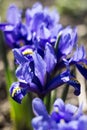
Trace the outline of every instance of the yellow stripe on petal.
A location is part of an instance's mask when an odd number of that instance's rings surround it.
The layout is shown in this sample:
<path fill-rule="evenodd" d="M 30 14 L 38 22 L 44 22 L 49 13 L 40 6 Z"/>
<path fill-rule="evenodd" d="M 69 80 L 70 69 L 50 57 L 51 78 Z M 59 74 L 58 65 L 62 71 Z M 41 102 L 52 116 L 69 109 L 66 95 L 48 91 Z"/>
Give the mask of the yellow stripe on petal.
<path fill-rule="evenodd" d="M 18 93 L 18 91 L 22 90 L 18 87 L 17 87 L 13 89 L 12 96 L 12 97 L 16 96 L 14 95 Z"/>
<path fill-rule="evenodd" d="M 31 49 L 27 49 L 23 51 L 22 54 L 25 55 L 29 54 L 33 54 L 33 50 Z"/>

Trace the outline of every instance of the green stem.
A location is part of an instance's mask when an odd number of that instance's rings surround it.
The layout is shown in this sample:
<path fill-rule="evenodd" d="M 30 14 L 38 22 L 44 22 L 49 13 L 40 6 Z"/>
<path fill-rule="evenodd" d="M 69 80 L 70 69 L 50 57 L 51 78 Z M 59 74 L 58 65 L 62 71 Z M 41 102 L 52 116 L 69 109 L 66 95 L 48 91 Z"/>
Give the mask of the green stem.
<path fill-rule="evenodd" d="M 48 113 L 50 112 L 51 108 L 50 109 L 51 105 L 51 93 L 47 93 L 49 94 L 44 98 L 44 102 L 46 106 Z"/>
<path fill-rule="evenodd" d="M 3 34 L 0 30 L 0 51 L 4 65 L 5 72 L 7 87 L 8 85 L 7 89 L 8 89 L 11 84 L 13 81 L 13 80 L 10 69 L 9 68 L 7 57 L 7 53 L 5 44 L 4 41 Z M 8 91 L 9 90 L 7 90 L 7 91 Z"/>
<path fill-rule="evenodd" d="M 29 118 L 28 123 L 29 121 L 29 126 L 30 130 L 32 130 L 31 121 L 34 116 L 34 114 L 32 108 L 32 101 L 33 97 L 32 93 L 28 93 L 28 108 L 29 114 Z"/>
<path fill-rule="evenodd" d="M 67 83 L 63 90 L 63 91 L 61 98 L 63 99 L 64 103 L 66 99 L 68 94 L 69 89 L 69 85 Z"/>
<path fill-rule="evenodd" d="M 53 106 L 53 104 L 57 96 L 57 89 L 56 89 L 52 91 L 51 94 L 51 106 Z"/>
<path fill-rule="evenodd" d="M 31 98 L 29 98 L 30 96 L 29 97 L 27 96 L 25 97 L 21 105 L 18 104 L 10 98 L 9 93 L 8 91 L 10 86 L 16 79 L 14 78 L 12 73 L 9 67 L 7 56 L 7 54 L 6 47 L 4 41 L 3 34 L 0 30 L 0 51 L 4 65 L 5 73 L 7 87 L 6 88 L 8 96 L 9 101 L 11 105 L 10 113 L 12 121 L 13 121 L 13 129 L 16 130 L 32 130 L 31 127 L 32 126 L 28 123 L 30 122 L 31 124 L 30 118 L 30 113 L 32 116 L 31 111 Z"/>

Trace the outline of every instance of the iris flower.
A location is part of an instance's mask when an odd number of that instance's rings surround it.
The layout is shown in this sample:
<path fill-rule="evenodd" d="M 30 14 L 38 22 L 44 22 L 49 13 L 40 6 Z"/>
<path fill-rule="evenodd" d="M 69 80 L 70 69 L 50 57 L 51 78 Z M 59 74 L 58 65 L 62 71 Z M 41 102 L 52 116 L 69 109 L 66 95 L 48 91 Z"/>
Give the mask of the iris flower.
<path fill-rule="evenodd" d="M 56 61 L 60 61 L 61 58 L 65 63 L 66 64 L 68 63 L 70 67 L 70 65 L 75 65 L 83 76 L 87 79 L 87 60 L 86 51 L 83 45 L 79 46 L 77 43 L 78 38 L 77 35 L 77 29 L 75 28 L 72 30 L 70 26 L 67 27 L 61 31 L 60 32 L 58 35 L 58 38 L 56 44 L 55 44 L 57 52 L 57 58 L 58 60 Z M 60 66 L 60 63 L 61 63 L 61 67 L 63 65 L 62 62 L 59 62 L 58 62 Z M 66 62 L 67 60 L 68 62 Z"/>
<path fill-rule="evenodd" d="M 87 64 L 86 51 L 83 45 L 82 44 L 79 48 L 77 45 L 77 48 L 73 55 L 70 59 L 69 61 L 71 65 L 72 63 L 76 65 L 76 66 L 83 76 L 87 79 Z"/>
<path fill-rule="evenodd" d="M 26 93 L 31 92 L 37 93 L 40 98 L 42 98 L 48 93 L 52 90 L 66 83 L 73 86 L 75 89 L 74 93 L 76 94 L 74 95 L 79 95 L 80 93 L 80 83 L 76 80 L 75 76 L 72 75 L 70 71 L 68 62 L 66 59 L 66 62 L 64 60 L 63 63 L 64 61 L 65 70 L 62 70 L 62 66 L 60 64 L 58 60 L 57 62 L 57 57 L 56 52 L 52 45 L 50 43 L 46 42 L 45 44 L 45 48 L 43 49 L 41 48 L 35 49 L 28 47 L 27 49 L 27 46 L 19 49 L 13 49 L 14 56 L 18 65 L 18 67 L 16 71 L 16 77 L 17 77 L 19 81 L 15 83 L 13 83 L 10 89 L 10 93 L 13 99 L 20 103 L 22 103 L 21 102 L 23 98 L 26 94 Z M 59 68 L 61 68 L 61 70 L 59 73 Z M 60 61 L 61 63 L 61 60 Z"/>
<path fill-rule="evenodd" d="M 68 25 L 65 29 L 61 30 L 61 32 L 59 34 L 58 47 L 58 56 L 62 55 L 65 56 L 70 55 L 68 54 L 72 53 L 73 47 L 74 49 L 77 43 L 77 29 L 75 28 L 73 29 L 69 26 Z"/>
<path fill-rule="evenodd" d="M 0 24 L 0 28 L 4 31 L 5 35 L 5 37 L 10 45 L 11 45 L 11 47 L 24 46 L 22 47 L 18 49 L 13 49 L 14 56 L 15 60 L 18 65 L 16 72 L 16 77 L 18 78 L 18 82 L 12 84 L 11 88 L 10 89 L 10 94 L 14 100 L 15 100 L 20 103 L 25 95 L 29 92 L 33 92 L 37 93 L 38 96 L 42 98 L 43 97 L 52 90 L 66 83 L 73 86 L 75 89 L 74 94 L 75 92 L 75 96 L 80 94 L 80 84 L 77 80 L 74 75 L 71 74 L 70 69 L 70 65 L 76 65 L 76 66 L 84 76 L 86 79 L 86 74 L 84 73 L 86 69 L 86 58 L 84 49 L 80 49 L 81 54 L 78 59 L 79 59 L 79 61 L 75 60 L 77 56 L 78 49 L 77 44 L 77 29 L 75 28 L 73 29 L 69 26 L 64 29 L 58 22 L 59 22 L 59 16 L 56 10 L 51 11 L 47 8 L 43 8 L 41 4 L 37 3 L 33 5 L 32 9 L 27 9 L 25 13 L 25 23 L 22 22 L 21 12 L 15 5 L 11 5 L 8 9 L 7 14 L 7 23 Z M 73 53 L 75 49 L 76 51 L 77 52 Z M 13 18 L 13 14 L 14 16 L 14 21 Z"/>
<path fill-rule="evenodd" d="M 48 114 L 48 113 L 44 104 L 41 99 L 37 98 L 35 98 L 32 103 L 33 111 L 36 117 L 32 119 L 32 125 L 34 129 L 35 130 L 86 130 L 87 128 L 87 116 L 83 114 L 82 110 L 82 106 L 79 107 L 79 108 L 73 105 L 69 104 L 67 104 L 65 105 L 63 101 L 61 100 L 63 99 L 56 99 L 56 101 L 54 103 L 54 108 L 51 114 Z"/>
<path fill-rule="evenodd" d="M 24 45 L 31 45 L 34 41 L 34 39 L 38 39 L 36 40 L 44 42 L 44 40 L 48 41 L 52 44 L 54 44 L 56 39 L 56 37 L 59 31 L 61 30 L 62 26 L 63 25 L 59 24 L 59 14 L 58 14 L 56 9 L 52 10 L 46 7 L 44 9 L 40 3 L 35 3 L 31 9 L 29 8 L 26 9 L 25 13 L 24 20 L 22 20 L 22 11 L 18 9 L 19 8 L 15 5 L 14 4 L 10 5 L 7 11 L 7 15 L 6 17 L 7 21 L 6 23 L 2 23 L 0 24 L 0 28 L 4 33 L 5 39 L 8 44 L 11 48 L 20 47 Z M 26 20 L 25 21 L 25 22 L 22 21 Z"/>

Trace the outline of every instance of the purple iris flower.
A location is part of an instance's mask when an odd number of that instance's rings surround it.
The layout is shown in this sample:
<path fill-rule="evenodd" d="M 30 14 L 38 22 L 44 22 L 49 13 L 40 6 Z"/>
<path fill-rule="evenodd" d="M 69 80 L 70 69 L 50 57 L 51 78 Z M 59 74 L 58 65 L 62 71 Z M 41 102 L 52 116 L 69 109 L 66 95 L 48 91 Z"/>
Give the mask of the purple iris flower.
<path fill-rule="evenodd" d="M 45 130 L 52 129 L 53 130 L 57 130 L 58 128 L 58 127 L 56 123 L 51 117 L 48 113 L 44 104 L 45 103 L 41 102 L 43 101 L 38 98 L 34 98 L 36 99 L 33 99 L 32 106 L 34 114 L 38 117 L 33 118 L 32 121 L 32 125 L 34 129 L 35 130 L 40 130 L 38 129 Z"/>
<path fill-rule="evenodd" d="M 32 125 L 34 129 L 35 130 L 41 130 L 39 129 L 44 130 L 82 130 L 80 129 L 86 130 L 87 128 L 87 116 L 84 115 L 82 111 L 82 107 L 80 106 L 79 108 L 73 105 L 69 104 L 67 104 L 65 105 L 63 101 L 61 100 L 63 99 L 56 99 L 56 101 L 54 103 L 54 108 L 51 114 L 48 114 L 48 113 L 44 104 L 41 99 L 37 98 L 35 98 L 32 103 L 33 111 L 36 116 L 36 117 L 32 119 Z"/>
<path fill-rule="evenodd" d="M 66 106 L 63 101 L 61 100 L 63 99 L 57 99 L 54 103 L 54 109 L 51 115 L 52 117 L 57 123 L 61 121 L 59 120 L 63 120 L 62 119 L 66 122 L 68 122 L 73 120 L 77 120 L 82 114 L 82 107 L 81 105 L 78 109 L 77 107 L 70 104 L 66 104 Z"/>
<path fill-rule="evenodd" d="M 22 99 L 26 94 L 27 88 L 27 84 L 26 86 L 23 90 L 20 86 L 19 88 L 20 85 L 19 82 L 15 82 L 17 83 L 13 83 L 11 88 L 10 89 L 11 96 L 12 96 L 14 100 L 17 100 L 20 104 L 20 102 Z M 23 85 L 22 84 L 22 86 L 23 86 Z"/>
<path fill-rule="evenodd" d="M 77 30 L 76 28 L 72 29 L 70 28 L 72 27 L 67 26 L 69 27 L 67 27 L 61 31 L 60 32 L 58 35 L 58 36 L 55 46 L 56 51 L 57 55 L 57 61 L 59 66 L 62 65 L 60 66 L 64 65 L 63 62 L 64 61 L 67 66 L 73 65 L 77 65 L 76 66 L 83 76 L 87 79 L 87 64 L 86 51 L 83 45 L 82 45 L 79 47 L 77 43 Z M 61 59 L 61 63 L 60 61 Z M 67 61 L 69 62 L 66 62 Z"/>
<path fill-rule="evenodd" d="M 25 94 L 29 92 L 34 92 L 38 94 L 38 96 L 42 98 L 43 97 L 49 92 L 54 89 L 66 83 L 73 86 L 75 89 L 74 93 L 77 95 L 81 94 L 80 93 L 80 84 L 73 75 L 71 75 L 69 68 L 70 67 L 67 67 L 67 64 L 64 71 L 61 70 L 60 74 L 59 71 L 59 67 L 58 67 L 56 54 L 53 47 L 50 43 L 46 43 L 45 46 L 45 47 L 42 51 L 42 48 L 34 49 L 33 47 L 31 48 L 27 46 L 24 47 L 19 49 L 13 49 L 14 56 L 18 65 L 18 67 L 16 71 L 16 77 L 18 78 L 19 82 L 19 87 L 22 91 L 22 93 L 24 88 Z M 10 93 L 13 99 L 14 99 L 18 102 L 21 103 L 22 99 L 19 94 L 17 95 L 17 90 L 14 94 L 14 89 L 16 90 L 16 86 L 18 89 L 18 87 L 17 83 L 13 83 L 10 89 Z M 18 97 L 19 95 L 19 99 L 18 101 Z M 17 98 L 15 97 L 17 96 Z M 12 96 L 13 95 L 15 96 Z"/>
<path fill-rule="evenodd" d="M 59 14 L 58 14 L 56 9 L 55 8 L 52 12 L 49 8 L 43 8 L 41 4 L 39 3 L 35 3 L 31 9 L 26 9 L 25 14 L 25 18 L 24 16 L 25 22 L 23 22 L 22 17 L 22 11 L 18 9 L 16 5 L 10 5 L 7 11 L 7 23 L 2 23 L 0 24 L 0 28 L 4 33 L 5 39 L 8 44 L 11 48 L 20 47 L 27 44 L 30 45 L 35 43 L 34 39 L 37 39 L 37 41 L 42 41 L 44 44 L 44 40 L 47 41 L 48 41 L 52 44 L 54 44 L 55 43 L 58 32 L 61 30 L 62 26 L 63 25 L 59 24 Z"/>
<path fill-rule="evenodd" d="M 22 13 L 22 11 L 18 9 L 16 5 L 12 4 L 13 5 L 10 5 L 7 11 L 7 17 L 6 15 L 7 22 L 5 23 L 0 23 L 0 28 L 4 33 L 5 38 L 6 42 L 11 48 L 23 46 L 25 44 L 27 36 L 27 29 L 25 25 L 25 24 L 22 23 L 22 17 L 21 19 Z"/>
<path fill-rule="evenodd" d="M 38 40 L 46 40 L 52 42 L 54 39 L 55 41 L 55 38 L 62 27 L 61 23 L 60 25 L 59 22 L 59 15 L 56 9 L 52 10 L 50 10 L 49 8 L 45 7 L 44 9 L 40 3 L 35 3 L 30 11 L 30 9 L 27 9 L 26 12 L 26 24 L 29 29 L 29 30 L 32 34 L 30 35 L 36 36 Z M 54 35 L 53 33 L 54 31 Z"/>
<path fill-rule="evenodd" d="M 56 43 L 56 47 L 58 47 L 58 59 L 63 56 L 67 57 L 70 53 L 71 54 L 76 45 L 77 41 L 77 29 L 75 28 L 73 29 L 69 26 L 65 28 L 66 29 L 61 30 L 59 34 L 58 35 L 58 39 Z"/>
<path fill-rule="evenodd" d="M 76 50 L 71 58 L 70 57 L 69 63 L 71 64 L 75 64 L 78 69 L 85 78 L 87 79 L 87 64 L 86 51 L 83 45 L 82 45 L 79 47 L 77 46 Z"/>
<path fill-rule="evenodd" d="M 86 130 L 87 128 L 87 116 L 85 115 L 84 115 L 80 117 L 79 120 L 78 126 L 78 130 L 83 130 L 81 129 Z M 83 125 L 82 126 L 82 124 L 83 124 Z"/>

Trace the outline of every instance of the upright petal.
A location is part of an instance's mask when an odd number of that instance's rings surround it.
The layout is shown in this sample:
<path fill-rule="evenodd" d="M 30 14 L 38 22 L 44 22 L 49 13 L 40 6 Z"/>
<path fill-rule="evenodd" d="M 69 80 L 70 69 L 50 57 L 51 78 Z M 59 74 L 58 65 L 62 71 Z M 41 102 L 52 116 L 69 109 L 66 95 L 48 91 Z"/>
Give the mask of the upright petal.
<path fill-rule="evenodd" d="M 76 51 L 75 51 L 73 56 L 71 58 L 69 62 L 74 62 L 78 63 L 80 61 L 84 60 L 86 57 L 86 52 L 84 46 L 81 45 L 79 48 L 77 45 Z"/>
<path fill-rule="evenodd" d="M 39 39 L 45 39 L 43 40 L 48 39 L 49 39 L 51 35 L 51 34 L 48 28 L 46 28 L 43 24 L 38 28 L 37 33 L 37 37 L 41 38 Z"/>
<path fill-rule="evenodd" d="M 44 59 L 46 63 L 46 69 L 48 73 L 51 73 L 55 66 L 57 62 L 57 60 L 52 46 L 51 45 L 47 43 L 45 49 L 45 54 Z"/>
<path fill-rule="evenodd" d="M 58 110 L 57 111 L 57 112 L 62 111 L 63 111 L 65 110 L 65 106 L 63 100 L 59 98 L 55 100 L 57 101 L 54 102 L 54 111 Z"/>
<path fill-rule="evenodd" d="M 32 80 L 34 76 L 34 73 L 31 67 L 30 66 L 29 62 L 27 62 L 27 64 L 26 62 L 22 68 L 22 73 L 24 78 L 27 83 L 30 83 Z"/>
<path fill-rule="evenodd" d="M 43 8 L 41 3 L 40 2 L 36 2 L 32 7 L 32 9 L 31 10 L 33 15 L 42 11 Z"/>
<path fill-rule="evenodd" d="M 43 116 L 43 118 L 48 119 L 49 119 L 48 113 L 45 106 L 42 101 L 42 100 L 38 98 L 34 98 L 36 99 L 33 99 L 32 105 L 34 114 L 37 116 Z"/>
<path fill-rule="evenodd" d="M 33 17 L 30 9 L 27 9 L 25 13 L 26 23 L 26 24 L 29 28 L 30 25 L 30 21 L 31 23 L 32 17 Z"/>
<path fill-rule="evenodd" d="M 54 27 L 57 23 L 58 24 L 60 18 L 58 13 L 56 9 L 55 8 L 52 10 L 51 10 L 47 7 L 45 7 L 43 11 L 44 13 L 44 20 L 45 26 L 49 29 L 53 28 L 53 25 Z"/>
<path fill-rule="evenodd" d="M 37 31 L 42 23 L 43 23 L 44 15 L 42 12 L 38 12 L 40 13 L 36 13 L 33 18 L 31 25 L 31 31 L 33 32 L 37 32 Z"/>
<path fill-rule="evenodd" d="M 19 10 L 16 6 L 17 5 L 12 4 L 14 5 L 10 5 L 7 11 L 7 21 L 8 23 L 16 25 L 17 24 L 21 21 L 21 12 Z"/>
<path fill-rule="evenodd" d="M 33 54 L 33 58 L 35 66 L 35 74 L 38 78 L 40 81 L 43 87 L 45 84 L 45 82 L 46 78 L 45 80 L 46 76 L 46 64 L 40 55 L 36 52 Z"/>
<path fill-rule="evenodd" d="M 71 53 L 73 48 L 75 45 L 77 40 L 76 37 L 77 36 L 76 29 L 73 29 L 73 30 L 69 27 L 65 28 L 65 29 L 61 31 L 61 35 L 60 36 L 58 48 L 60 52 L 62 55 L 66 55 L 66 56 Z"/>
<path fill-rule="evenodd" d="M 25 80 L 23 76 L 23 73 L 22 68 L 23 70 L 21 63 L 17 68 L 15 74 L 16 72 L 16 78 L 17 76 L 18 80 Z"/>

